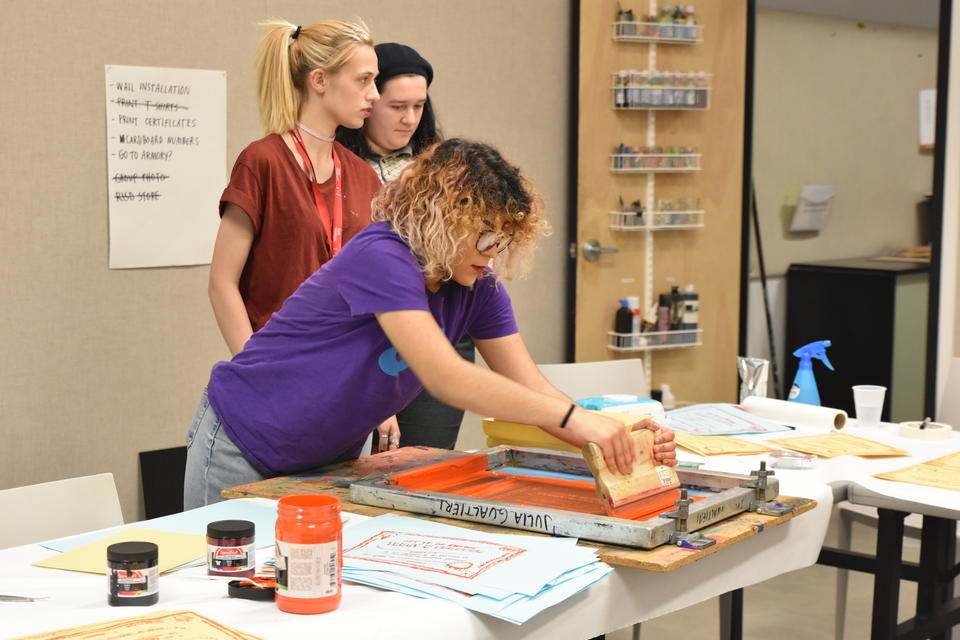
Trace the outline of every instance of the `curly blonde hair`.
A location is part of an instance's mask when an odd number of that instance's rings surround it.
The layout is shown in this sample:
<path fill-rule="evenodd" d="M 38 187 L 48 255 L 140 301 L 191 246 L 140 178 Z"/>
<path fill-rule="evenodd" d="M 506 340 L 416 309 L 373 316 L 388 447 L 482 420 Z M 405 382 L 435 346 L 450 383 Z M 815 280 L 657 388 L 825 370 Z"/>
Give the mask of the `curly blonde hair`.
<path fill-rule="evenodd" d="M 493 268 L 499 278 L 507 279 L 526 276 L 532 263 L 532 255 L 541 237 L 549 233 L 549 226 L 543 215 L 543 200 L 517 167 L 507 162 L 496 149 L 486 144 L 453 138 L 430 146 L 394 180 L 385 185 L 373 203 L 372 220 L 390 222 L 395 232 L 407 243 L 427 278 L 450 279 L 462 248 L 475 241 L 483 222 L 502 221 L 502 233 L 512 236 L 512 241 L 495 259 Z"/>

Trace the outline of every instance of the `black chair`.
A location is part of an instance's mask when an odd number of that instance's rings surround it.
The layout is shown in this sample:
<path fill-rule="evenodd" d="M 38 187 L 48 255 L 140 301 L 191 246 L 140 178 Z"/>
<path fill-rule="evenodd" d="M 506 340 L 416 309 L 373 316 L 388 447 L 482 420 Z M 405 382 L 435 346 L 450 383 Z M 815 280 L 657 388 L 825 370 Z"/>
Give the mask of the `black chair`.
<path fill-rule="evenodd" d="M 187 450 L 186 446 L 140 452 L 139 457 L 141 480 L 146 519 L 183 512 L 183 483 Z"/>

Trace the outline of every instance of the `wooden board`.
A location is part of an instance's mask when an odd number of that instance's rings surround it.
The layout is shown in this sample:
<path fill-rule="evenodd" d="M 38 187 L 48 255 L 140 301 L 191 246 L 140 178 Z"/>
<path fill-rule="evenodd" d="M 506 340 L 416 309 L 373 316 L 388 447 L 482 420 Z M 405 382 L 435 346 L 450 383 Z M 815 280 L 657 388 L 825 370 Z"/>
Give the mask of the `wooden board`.
<path fill-rule="evenodd" d="M 226 498 L 240 498 L 257 497 L 276 499 L 291 495 L 317 493 L 336 496 L 342 501 L 344 511 L 373 517 L 387 513 L 400 513 L 406 516 L 436 521 L 480 531 L 526 535 L 542 535 L 534 533 L 466 521 L 428 516 L 357 504 L 349 502 L 349 485 L 355 481 L 408 470 L 435 463 L 473 455 L 469 453 L 422 447 L 408 447 L 330 466 L 309 474 L 279 477 L 226 489 L 221 494 Z M 743 540 L 784 523 L 816 507 L 816 500 L 781 496 L 777 500 L 795 507 L 795 512 L 782 516 L 765 516 L 753 513 L 743 513 L 701 530 L 700 532 L 717 540 L 717 544 L 703 550 L 690 550 L 666 545 L 650 550 L 599 544 L 581 541 L 580 545 L 597 549 L 600 560 L 616 566 L 624 566 L 659 572 L 667 572 L 696 561 Z"/>

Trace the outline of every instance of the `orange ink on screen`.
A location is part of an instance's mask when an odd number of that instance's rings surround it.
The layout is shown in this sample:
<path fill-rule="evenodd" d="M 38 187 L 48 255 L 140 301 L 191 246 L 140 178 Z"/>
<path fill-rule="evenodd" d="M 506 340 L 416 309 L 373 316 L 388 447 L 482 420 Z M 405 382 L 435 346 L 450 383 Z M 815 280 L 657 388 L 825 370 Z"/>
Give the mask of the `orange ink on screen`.
<path fill-rule="evenodd" d="M 488 468 L 488 458 L 483 453 L 391 475 L 390 482 L 412 493 L 427 491 L 483 499 L 521 506 L 548 508 L 601 516 L 608 515 L 601 503 L 592 480 L 576 480 L 536 476 L 517 475 Z M 664 493 L 651 500 L 619 509 L 614 517 L 630 520 L 646 520 L 673 509 L 680 495 L 679 490 Z"/>

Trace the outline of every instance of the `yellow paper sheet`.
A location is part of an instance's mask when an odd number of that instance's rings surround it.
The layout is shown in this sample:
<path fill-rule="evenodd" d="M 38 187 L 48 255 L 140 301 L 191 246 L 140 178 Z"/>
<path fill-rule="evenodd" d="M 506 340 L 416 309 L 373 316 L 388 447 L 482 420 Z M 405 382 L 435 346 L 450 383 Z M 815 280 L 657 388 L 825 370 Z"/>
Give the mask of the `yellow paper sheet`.
<path fill-rule="evenodd" d="M 812 436 L 802 436 L 767 440 L 765 442 L 796 451 L 813 454 L 826 458 L 848 455 L 854 455 L 864 457 L 891 456 L 904 456 L 909 455 L 906 451 L 871 440 L 844 433 L 832 433 Z"/>
<path fill-rule="evenodd" d="M 64 629 L 16 638 L 12 640 L 155 640 L 159 638 L 188 638 L 192 640 L 260 640 L 259 637 L 225 626 L 192 611 L 157 611 L 149 614 Z"/>
<path fill-rule="evenodd" d="M 101 574 L 106 574 L 107 561 L 106 548 L 115 542 L 138 541 L 152 542 L 158 545 L 158 568 L 161 573 L 184 564 L 203 558 L 206 554 L 206 539 L 205 535 L 154 530 L 136 527 L 130 527 L 105 538 L 34 563 L 34 566 Z"/>
<path fill-rule="evenodd" d="M 960 452 L 958 452 L 919 464 L 885 473 L 877 474 L 873 476 L 882 479 L 952 490 L 960 492 Z"/>
<path fill-rule="evenodd" d="M 923 464 L 928 464 L 938 466 L 942 466 L 951 467 L 960 471 L 960 452 L 955 453 L 928 461 Z"/>
<path fill-rule="evenodd" d="M 764 453 L 776 450 L 764 444 L 753 442 L 728 436 L 698 435 L 675 431 L 675 441 L 677 445 L 704 456 L 727 455 L 746 455 Z"/>

